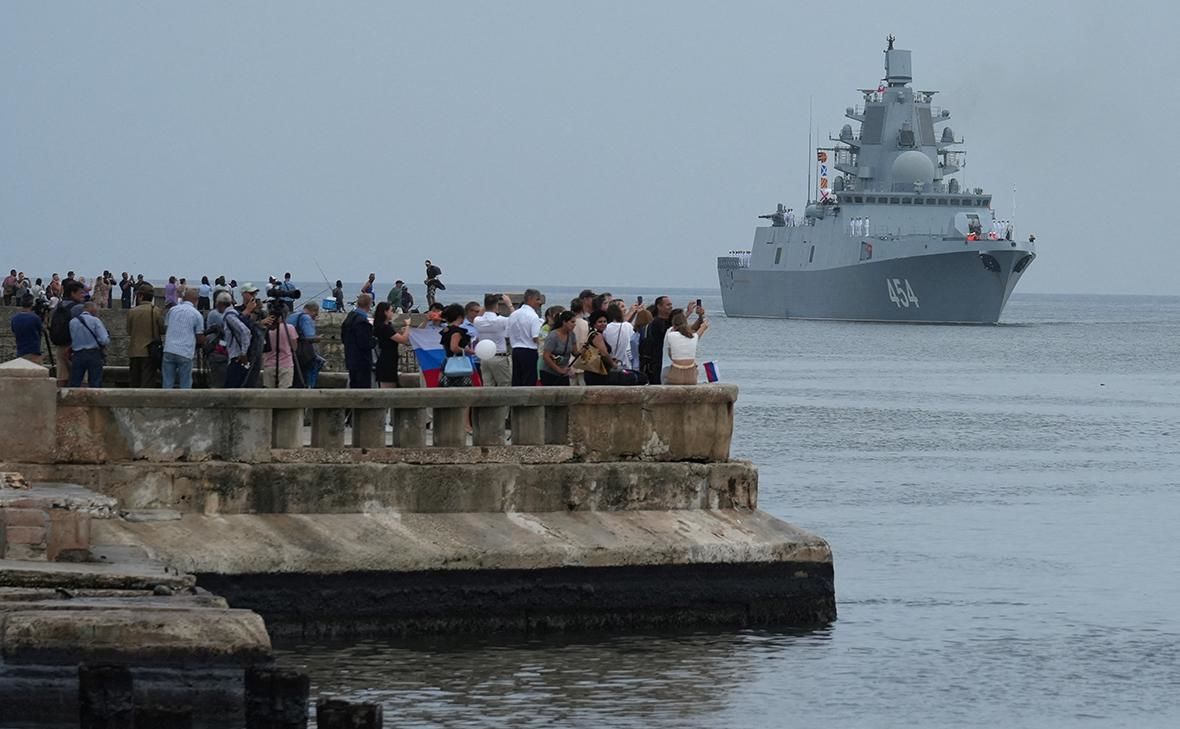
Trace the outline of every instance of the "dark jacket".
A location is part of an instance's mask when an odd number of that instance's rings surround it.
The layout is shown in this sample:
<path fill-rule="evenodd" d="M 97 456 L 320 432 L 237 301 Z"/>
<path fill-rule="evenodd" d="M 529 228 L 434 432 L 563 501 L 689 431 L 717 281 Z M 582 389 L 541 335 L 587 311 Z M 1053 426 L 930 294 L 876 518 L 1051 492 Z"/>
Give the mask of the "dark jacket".
<path fill-rule="evenodd" d="M 341 327 L 341 338 L 344 349 L 346 368 L 350 370 L 361 370 L 371 368 L 373 344 L 372 333 L 373 327 L 364 311 L 353 310 L 346 318 Z"/>

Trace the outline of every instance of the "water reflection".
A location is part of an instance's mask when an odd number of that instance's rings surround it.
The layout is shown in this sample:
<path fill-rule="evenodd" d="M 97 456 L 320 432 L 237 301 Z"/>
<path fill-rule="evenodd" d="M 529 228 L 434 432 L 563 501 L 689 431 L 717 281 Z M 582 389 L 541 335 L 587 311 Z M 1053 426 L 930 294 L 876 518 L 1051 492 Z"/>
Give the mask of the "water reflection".
<path fill-rule="evenodd" d="M 710 725 L 709 717 L 728 712 L 732 698 L 752 676 L 774 665 L 767 658 L 831 640 L 829 628 L 807 632 L 759 632 L 605 636 L 586 635 L 524 639 L 421 639 L 411 642 L 370 641 L 338 646 L 315 644 L 281 646 L 277 651 L 281 663 L 305 667 L 312 679 L 314 695 L 327 693 L 384 704 L 387 720 L 400 727 L 453 726 L 599 726 L 626 727 Z"/>

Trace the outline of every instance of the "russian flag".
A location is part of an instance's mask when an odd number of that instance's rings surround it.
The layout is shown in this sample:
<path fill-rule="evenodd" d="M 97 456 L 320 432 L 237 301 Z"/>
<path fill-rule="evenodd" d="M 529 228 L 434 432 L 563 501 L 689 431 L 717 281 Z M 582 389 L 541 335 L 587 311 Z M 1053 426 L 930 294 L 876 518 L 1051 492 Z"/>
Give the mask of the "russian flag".
<path fill-rule="evenodd" d="M 419 368 L 425 381 L 426 387 L 438 387 L 440 377 L 445 360 L 445 351 L 441 342 L 442 327 L 433 323 L 429 323 L 424 327 L 416 327 L 409 329 L 409 336 Z"/>
<path fill-rule="evenodd" d="M 444 327 L 434 323 L 429 323 L 424 327 L 416 327 L 409 329 L 410 342 L 413 350 L 426 387 L 431 388 L 438 387 L 446 357 L 444 348 L 441 340 Z M 472 379 L 473 386 L 482 386 L 477 368 Z"/>

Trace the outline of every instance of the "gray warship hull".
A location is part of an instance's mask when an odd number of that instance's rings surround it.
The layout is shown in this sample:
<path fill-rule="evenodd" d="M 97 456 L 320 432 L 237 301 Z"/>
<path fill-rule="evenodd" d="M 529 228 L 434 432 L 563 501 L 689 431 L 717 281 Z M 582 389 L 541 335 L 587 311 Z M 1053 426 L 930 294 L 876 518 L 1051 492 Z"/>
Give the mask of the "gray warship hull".
<path fill-rule="evenodd" d="M 757 270 L 743 267 L 738 257 L 721 257 L 718 261 L 719 280 L 725 314 L 731 317 L 753 317 L 921 323 L 997 324 L 1011 293 L 1035 254 L 1027 250 L 983 248 L 880 260 L 819 270 Z M 993 269 L 984 264 L 986 255 Z"/>

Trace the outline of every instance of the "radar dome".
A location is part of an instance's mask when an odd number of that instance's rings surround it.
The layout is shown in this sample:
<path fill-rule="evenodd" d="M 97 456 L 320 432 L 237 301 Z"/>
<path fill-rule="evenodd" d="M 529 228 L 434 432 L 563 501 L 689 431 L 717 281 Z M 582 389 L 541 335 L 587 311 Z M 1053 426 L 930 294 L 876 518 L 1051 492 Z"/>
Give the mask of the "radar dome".
<path fill-rule="evenodd" d="M 894 161 L 891 170 L 892 183 L 909 185 L 915 183 L 928 184 L 932 183 L 935 177 L 935 170 L 934 163 L 924 153 L 914 150 L 901 153 Z"/>

